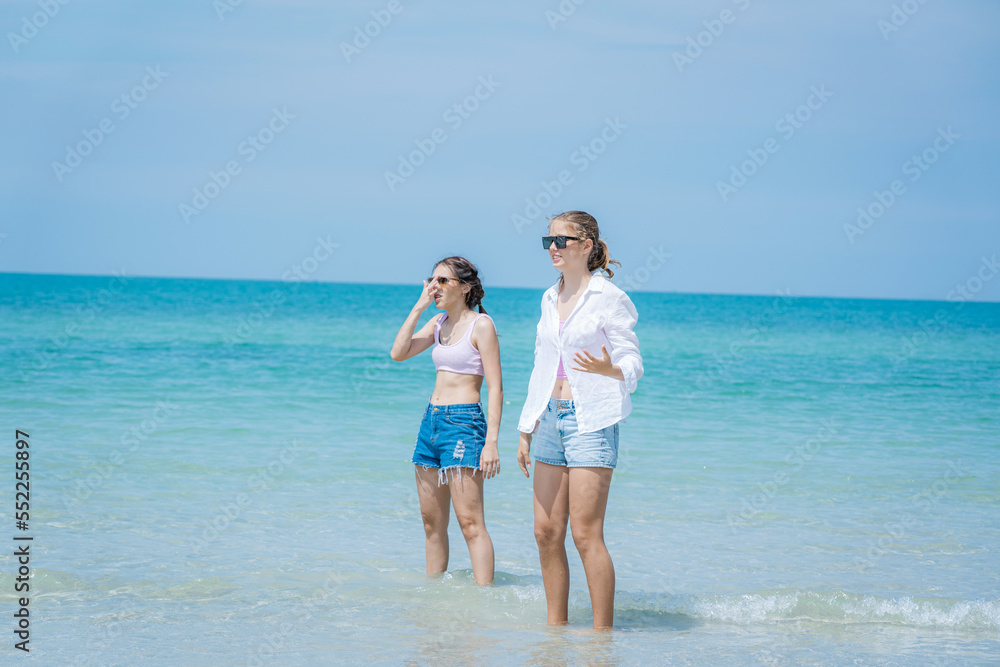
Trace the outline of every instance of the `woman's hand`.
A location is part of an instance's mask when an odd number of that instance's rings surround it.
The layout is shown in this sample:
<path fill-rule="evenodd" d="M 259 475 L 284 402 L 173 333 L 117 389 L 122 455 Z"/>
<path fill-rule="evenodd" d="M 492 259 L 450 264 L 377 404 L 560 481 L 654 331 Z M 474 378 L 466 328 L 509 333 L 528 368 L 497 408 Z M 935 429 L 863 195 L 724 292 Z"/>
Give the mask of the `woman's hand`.
<path fill-rule="evenodd" d="M 531 465 L 530 454 L 530 445 L 532 437 L 531 433 L 520 433 L 520 440 L 517 455 L 517 460 L 520 468 L 527 478 L 530 478 L 528 469 Z"/>
<path fill-rule="evenodd" d="M 427 280 L 423 280 L 423 289 L 421 295 L 414 308 L 421 311 L 425 310 L 434 303 L 434 298 L 430 291 L 430 284 Z"/>
<path fill-rule="evenodd" d="M 593 355 L 587 350 L 583 350 L 574 354 L 574 362 L 579 367 L 573 367 L 574 370 L 602 375 L 614 378 L 623 381 L 624 376 L 620 368 L 612 363 L 611 358 L 604 345 L 601 346 L 602 358 L 598 358 Z"/>
<path fill-rule="evenodd" d="M 500 473 L 500 462 L 497 443 L 491 443 L 487 442 L 481 454 L 480 461 L 480 469 L 484 478 L 490 479 Z"/>

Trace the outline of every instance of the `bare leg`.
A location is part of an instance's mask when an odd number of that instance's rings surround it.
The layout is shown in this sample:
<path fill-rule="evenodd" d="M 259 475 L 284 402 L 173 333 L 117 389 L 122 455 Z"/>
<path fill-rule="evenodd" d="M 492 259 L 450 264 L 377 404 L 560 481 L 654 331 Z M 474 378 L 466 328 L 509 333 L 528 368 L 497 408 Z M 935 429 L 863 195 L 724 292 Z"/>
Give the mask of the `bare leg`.
<path fill-rule="evenodd" d="M 454 470 L 449 483 L 451 489 L 451 496 L 457 519 L 468 546 L 475 580 L 479 586 L 492 584 L 494 579 L 494 551 L 492 542 L 485 525 L 483 498 L 483 477 L 472 468 L 464 468 L 459 476 Z"/>
<path fill-rule="evenodd" d="M 586 574 L 593 612 L 593 625 L 595 629 L 613 627 L 615 574 L 612 560 L 604 542 L 603 527 L 613 469 L 593 467 L 569 468 L 569 515 L 574 542 L 580 554 Z"/>
<path fill-rule="evenodd" d="M 447 485 L 438 486 L 438 469 L 425 469 L 417 464 L 415 470 L 419 503 L 425 531 L 426 569 L 427 574 L 440 574 L 447 570 L 449 555 L 449 547 L 447 530 L 450 514 L 450 490 Z"/>
<path fill-rule="evenodd" d="M 569 568 L 565 546 L 566 532 L 570 509 L 569 500 L 569 476 L 567 467 L 551 465 L 536 461 L 534 481 L 534 528 L 546 596 L 549 625 L 562 625 L 568 623 Z"/>

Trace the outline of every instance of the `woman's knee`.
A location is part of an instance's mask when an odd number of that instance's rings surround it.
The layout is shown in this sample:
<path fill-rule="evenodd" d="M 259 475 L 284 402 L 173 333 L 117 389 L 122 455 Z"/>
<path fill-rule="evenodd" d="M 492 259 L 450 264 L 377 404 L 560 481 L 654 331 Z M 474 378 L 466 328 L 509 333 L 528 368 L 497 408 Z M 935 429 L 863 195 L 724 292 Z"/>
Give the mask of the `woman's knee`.
<path fill-rule="evenodd" d="M 548 520 L 540 521 L 536 520 L 534 528 L 535 537 L 537 544 L 541 547 L 560 544 L 564 544 L 566 535 L 566 525 L 558 522 Z"/>
<path fill-rule="evenodd" d="M 462 532 L 466 539 L 471 539 L 479 536 L 486 532 L 484 520 L 482 516 L 474 514 L 456 514 L 459 525 Z"/>
<path fill-rule="evenodd" d="M 432 511 L 422 511 L 421 514 L 425 532 L 428 536 L 444 533 L 447 534 L 448 522 L 448 515 L 442 516 L 440 513 Z"/>
<path fill-rule="evenodd" d="M 572 531 L 574 543 L 578 551 L 582 553 L 588 552 L 592 550 L 607 550 L 603 538 L 603 532 L 600 528 L 586 527 L 582 527 L 578 528 L 574 526 Z"/>

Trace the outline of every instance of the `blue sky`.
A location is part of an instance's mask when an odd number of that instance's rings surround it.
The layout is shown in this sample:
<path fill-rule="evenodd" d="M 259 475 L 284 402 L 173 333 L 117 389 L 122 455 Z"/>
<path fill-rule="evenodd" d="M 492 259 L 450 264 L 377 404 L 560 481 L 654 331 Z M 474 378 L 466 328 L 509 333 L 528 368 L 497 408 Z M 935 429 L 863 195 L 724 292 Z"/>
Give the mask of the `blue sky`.
<path fill-rule="evenodd" d="M 1000 251 L 998 212 L 1000 80 L 1000 5 L 990 0 L 849 0 L 833 3 L 752 0 L 492 3 L 245 1 L 150 2 L 0 1 L 2 108 L 0 271 L 235 278 L 276 279 L 312 256 L 310 280 L 418 284 L 438 258 L 462 253 L 480 266 L 487 286 L 545 287 L 557 278 L 536 238 L 545 231 L 544 217 L 571 208 L 596 215 L 629 290 L 937 299 L 973 279 L 976 300 L 1000 301 L 1000 279 L 986 268 Z"/>

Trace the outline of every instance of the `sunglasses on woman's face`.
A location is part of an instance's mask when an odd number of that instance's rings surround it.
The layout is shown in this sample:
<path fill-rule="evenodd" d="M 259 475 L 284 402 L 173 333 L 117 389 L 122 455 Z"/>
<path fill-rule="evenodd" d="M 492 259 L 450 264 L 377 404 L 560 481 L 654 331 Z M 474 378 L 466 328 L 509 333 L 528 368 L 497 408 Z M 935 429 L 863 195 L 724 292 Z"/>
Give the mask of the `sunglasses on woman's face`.
<path fill-rule="evenodd" d="M 426 282 L 432 285 L 436 280 L 439 285 L 444 285 L 451 281 L 461 282 L 455 278 L 451 278 L 443 276 L 435 277 L 427 277 Z"/>
<path fill-rule="evenodd" d="M 574 240 L 579 241 L 584 240 L 578 237 L 568 236 L 544 236 L 542 239 L 543 248 L 547 250 L 554 241 L 557 248 L 562 249 L 566 248 L 567 240 Z"/>

